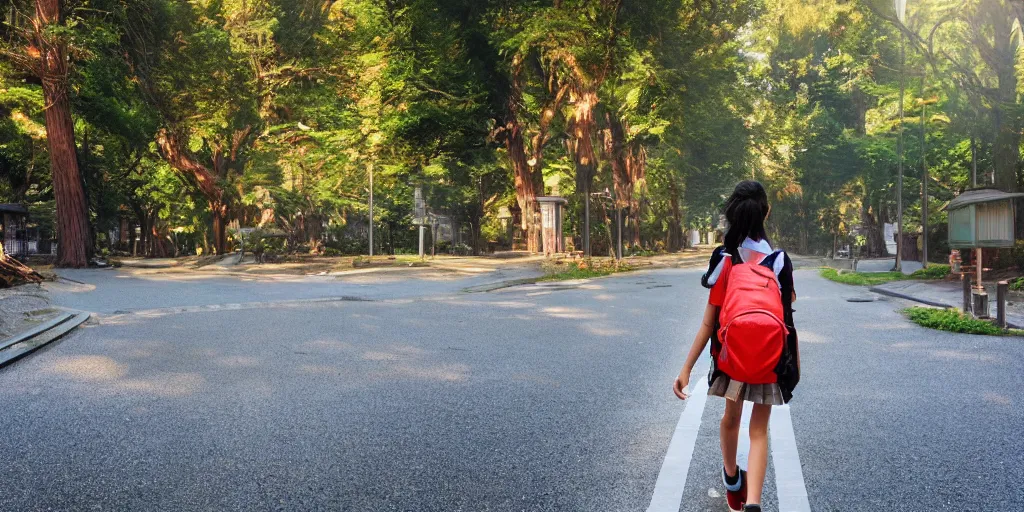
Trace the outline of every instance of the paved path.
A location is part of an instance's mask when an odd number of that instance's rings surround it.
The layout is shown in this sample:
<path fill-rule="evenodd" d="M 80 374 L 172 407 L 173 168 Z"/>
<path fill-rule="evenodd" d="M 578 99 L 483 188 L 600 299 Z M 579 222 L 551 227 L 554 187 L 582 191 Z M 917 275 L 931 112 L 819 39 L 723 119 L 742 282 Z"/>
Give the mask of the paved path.
<path fill-rule="evenodd" d="M 887 272 L 892 271 L 895 265 L 895 258 L 889 258 L 887 259 L 878 259 L 858 260 L 856 270 L 860 272 Z M 924 267 L 919 261 L 910 261 L 904 260 L 902 263 L 902 272 L 908 275 Z"/>
<path fill-rule="evenodd" d="M 436 511 L 541 510 L 634 511 L 648 509 L 660 486 L 666 510 L 722 511 L 716 426 L 724 405 L 718 398 L 680 402 L 669 392 L 706 298 L 694 270 L 662 270 L 570 285 L 522 287 L 467 295 L 458 290 L 486 278 L 365 283 L 346 281 L 152 281 L 97 271 L 76 274 L 80 289 L 54 290 L 56 301 L 100 311 L 99 319 L 60 342 L 0 372 L 1 427 L 0 510 L 313 510 Z M 766 510 L 860 511 L 901 510 L 1005 510 L 1024 501 L 1024 447 L 1019 426 L 1024 423 L 1024 343 L 1011 339 L 962 336 L 926 330 L 903 321 L 892 302 L 847 303 L 854 290 L 801 270 L 798 274 L 797 320 L 803 345 L 803 380 L 789 411 L 777 410 L 772 422 L 772 457 L 765 494 Z M 685 476 L 663 477 L 667 453 L 685 458 Z M 308 301 L 352 294 L 368 300 Z"/>

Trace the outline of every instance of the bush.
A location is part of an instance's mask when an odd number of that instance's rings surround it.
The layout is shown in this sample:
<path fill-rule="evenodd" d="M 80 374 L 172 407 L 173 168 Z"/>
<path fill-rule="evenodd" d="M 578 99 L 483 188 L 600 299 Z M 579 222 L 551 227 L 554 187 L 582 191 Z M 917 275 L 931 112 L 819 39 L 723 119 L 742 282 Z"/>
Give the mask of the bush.
<path fill-rule="evenodd" d="M 1024 277 L 1020 277 L 1013 280 L 1009 283 L 1009 289 L 1016 291 L 1024 291 Z"/>
<path fill-rule="evenodd" d="M 331 247 L 326 247 L 328 248 L 324 249 L 323 255 L 327 257 L 336 257 L 341 256 L 341 251 L 335 248 Z"/>
<path fill-rule="evenodd" d="M 585 260 L 577 263 L 570 263 L 565 270 L 552 272 L 540 279 L 543 281 L 555 281 L 585 279 L 608 276 L 617 273 L 634 270 L 634 268 L 627 265 L 611 261 L 607 263 L 603 263 L 599 260 Z"/>
<path fill-rule="evenodd" d="M 926 268 L 921 269 L 911 274 L 911 277 L 915 279 L 943 279 L 950 274 L 950 266 L 946 265 L 939 265 L 933 264 Z"/>
<path fill-rule="evenodd" d="M 1024 272 L 1024 240 L 1019 240 L 1021 241 L 1017 241 L 1014 247 L 1011 252 L 1013 261 L 1014 263 L 1020 271 Z"/>
<path fill-rule="evenodd" d="M 639 245 L 627 247 L 624 250 L 624 256 L 629 257 L 651 257 L 657 254 L 655 251 L 649 250 Z"/>
<path fill-rule="evenodd" d="M 910 320 L 924 327 L 958 333 L 982 335 L 1004 335 L 1009 333 L 991 323 L 976 319 L 956 309 L 939 309 L 923 307 L 912 307 L 904 311 Z"/>

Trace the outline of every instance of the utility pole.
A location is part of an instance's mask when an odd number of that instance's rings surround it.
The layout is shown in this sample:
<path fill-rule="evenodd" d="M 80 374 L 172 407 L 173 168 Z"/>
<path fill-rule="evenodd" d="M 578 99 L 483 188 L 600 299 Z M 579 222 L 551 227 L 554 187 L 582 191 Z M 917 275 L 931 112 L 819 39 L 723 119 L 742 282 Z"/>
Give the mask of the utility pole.
<path fill-rule="evenodd" d="M 585 204 L 584 209 L 584 231 L 583 236 L 584 254 L 587 258 L 591 257 L 590 236 L 590 183 L 584 183 L 584 200 Z"/>
<path fill-rule="evenodd" d="M 374 169 L 374 165 L 372 161 L 369 164 L 369 231 L 368 229 L 369 237 L 369 255 L 372 259 L 374 253 L 373 230 L 374 225 L 373 220 L 373 211 Z"/>
<path fill-rule="evenodd" d="M 895 271 L 902 272 L 903 244 L 903 161 L 904 140 L 903 133 L 904 111 L 905 79 L 905 36 L 901 30 L 900 59 L 901 59 L 900 76 L 900 92 L 898 109 L 899 113 L 898 158 L 897 205 L 897 250 L 895 267 Z M 902 14 L 900 20 L 902 24 Z"/>
<path fill-rule="evenodd" d="M 984 291 L 984 287 L 982 283 L 983 271 L 982 258 L 983 256 L 981 248 L 975 248 L 975 262 L 977 278 L 975 286 L 976 289 L 983 293 Z M 972 162 L 972 188 L 977 188 L 978 184 L 975 137 L 972 135 L 971 140 Z"/>
<path fill-rule="evenodd" d="M 922 254 L 921 259 L 923 268 L 928 268 L 928 219 L 929 215 L 928 200 L 928 182 L 929 178 L 926 157 L 926 114 L 929 101 L 924 98 L 925 90 L 925 84 L 927 77 L 927 67 L 922 82 L 922 88 L 921 137 L 922 151 L 921 159 L 922 165 L 922 181 L 921 185 L 922 209 Z"/>
<path fill-rule="evenodd" d="M 896 261 L 894 271 L 902 272 L 903 246 L 903 165 L 904 135 L 903 131 L 904 125 L 905 67 L 905 30 L 906 6 L 907 0 L 894 0 L 894 7 L 899 24 L 900 34 L 900 94 L 898 103 L 899 117 L 898 152 L 897 208 L 897 248 Z"/>
<path fill-rule="evenodd" d="M 422 189 L 422 185 L 416 184 L 414 191 L 414 204 L 416 220 L 419 225 L 419 238 L 418 253 L 421 260 L 425 258 L 425 246 L 424 242 L 425 234 L 426 212 L 425 198 L 423 196 Z"/>
<path fill-rule="evenodd" d="M 616 253 L 616 259 L 621 260 L 623 255 L 622 236 L 622 231 L 623 227 L 622 222 L 622 210 L 617 201 L 616 202 L 616 232 L 617 236 Z"/>
<path fill-rule="evenodd" d="M 972 134 L 971 139 L 972 172 L 971 175 L 972 183 L 972 187 L 977 187 L 977 176 L 976 153 L 976 141 L 974 136 Z"/>

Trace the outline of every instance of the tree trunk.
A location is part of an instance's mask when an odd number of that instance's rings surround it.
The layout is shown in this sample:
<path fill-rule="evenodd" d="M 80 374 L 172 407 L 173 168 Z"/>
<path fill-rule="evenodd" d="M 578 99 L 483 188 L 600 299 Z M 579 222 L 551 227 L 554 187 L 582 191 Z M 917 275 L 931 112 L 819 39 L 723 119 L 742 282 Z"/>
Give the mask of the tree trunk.
<path fill-rule="evenodd" d="M 861 209 L 861 222 L 865 231 L 865 252 L 864 256 L 870 258 L 887 256 L 886 241 L 884 235 L 884 224 L 882 218 L 878 218 L 872 213 L 872 209 L 869 202 L 865 201 Z"/>
<path fill-rule="evenodd" d="M 223 255 L 227 253 L 227 240 L 226 236 L 227 214 L 227 205 L 219 201 L 211 201 L 210 206 L 213 218 L 212 227 L 214 242 L 214 249 L 217 255 Z"/>
<path fill-rule="evenodd" d="M 151 227 L 150 216 L 148 213 L 139 218 L 140 224 L 140 233 L 139 244 L 141 247 L 141 255 L 144 257 L 152 257 L 151 242 Z"/>
<path fill-rule="evenodd" d="M 521 211 L 522 229 L 526 232 L 527 250 L 532 253 L 539 252 L 538 241 L 538 227 L 535 220 L 537 209 L 536 196 L 540 194 L 537 180 L 532 169 L 527 160 L 523 129 L 519 119 L 519 110 L 522 103 L 521 58 L 517 55 L 513 60 L 505 114 L 505 143 L 513 173 L 517 202 Z"/>
<path fill-rule="evenodd" d="M 582 192 L 582 200 L 589 204 L 591 187 L 597 166 L 596 158 L 593 146 L 593 133 L 595 125 L 594 110 L 598 102 L 597 94 L 593 90 L 576 93 L 575 102 L 575 108 L 570 131 L 572 138 L 568 142 L 575 165 L 577 190 Z M 586 257 L 591 255 L 589 244 L 590 230 L 589 221 L 585 218 L 583 223 L 584 237 L 584 250 Z"/>
<path fill-rule="evenodd" d="M 167 256 L 167 252 L 165 246 L 163 238 L 160 233 L 157 222 L 157 216 L 155 211 L 150 220 L 150 238 L 152 246 L 152 256 L 158 258 L 163 258 Z"/>
<path fill-rule="evenodd" d="M 808 223 L 807 210 L 804 198 L 801 196 L 798 215 L 799 219 L 799 236 L 798 245 L 799 253 L 803 255 L 809 255 L 808 230 Z"/>
<path fill-rule="evenodd" d="M 161 155 L 174 169 L 192 179 L 200 191 L 209 201 L 213 220 L 212 227 L 214 242 L 214 250 L 219 256 L 226 253 L 226 238 L 225 234 L 228 210 L 227 200 L 223 190 L 217 182 L 216 175 L 206 166 L 200 163 L 187 151 L 187 147 L 184 142 L 185 136 L 167 129 L 161 129 L 157 136 L 157 147 Z M 223 157 L 218 153 L 214 158 L 215 162 L 225 165 L 222 161 Z M 233 159 L 235 151 L 231 151 Z"/>
<path fill-rule="evenodd" d="M 996 95 L 992 108 L 992 119 L 995 131 L 995 140 L 993 150 L 995 188 L 1013 193 L 1020 190 L 1017 173 L 1020 156 L 1021 130 L 1021 119 L 1018 113 L 1017 90 L 1018 81 L 1016 65 L 1017 55 L 1012 46 L 1012 21 L 1015 13 L 1022 12 L 1022 8 L 1013 2 L 1004 3 L 997 0 L 987 0 L 978 7 L 980 13 L 988 16 L 992 32 L 992 42 L 989 48 L 985 42 L 976 42 L 982 52 L 982 56 L 995 73 L 998 81 Z M 1024 223 L 1016 222 L 1016 234 L 1018 238 L 1024 238 Z M 1018 201 L 1018 210 L 1024 206 L 1024 201 Z"/>
<path fill-rule="evenodd" d="M 630 180 L 632 192 L 630 206 L 630 214 L 633 226 L 633 244 L 637 246 L 641 245 L 641 210 L 645 202 L 644 198 L 646 193 L 646 150 L 642 144 L 634 142 L 628 150 L 626 160 L 627 170 Z M 640 197 L 635 196 L 639 189 Z"/>
<path fill-rule="evenodd" d="M 988 61 L 995 71 L 998 82 L 998 97 L 993 106 L 993 119 L 996 135 L 995 146 L 993 151 L 996 187 L 1002 190 L 1011 192 L 1017 189 L 1016 171 L 1019 157 L 1019 145 L 1021 140 L 1019 116 L 1013 111 L 1017 101 L 1017 78 L 1015 66 L 1016 56 L 1011 47 L 1011 35 L 1010 18 L 1004 15 L 1004 9 L 995 1 L 991 1 L 981 7 L 990 15 L 993 33 L 992 53 Z"/>
<path fill-rule="evenodd" d="M 680 203 L 680 195 L 676 181 L 674 176 L 670 176 L 669 182 L 670 202 L 671 216 L 669 221 L 668 248 L 669 252 L 675 252 L 685 247 L 688 243 L 682 231 L 683 224 Z"/>
<path fill-rule="evenodd" d="M 65 48 L 62 43 L 50 41 L 46 31 L 47 27 L 60 24 L 60 0 L 36 0 L 36 43 L 40 56 L 39 72 L 42 81 L 45 103 L 45 120 L 56 206 L 58 241 L 58 266 L 81 268 L 88 264 L 89 250 L 89 231 L 84 190 L 78 165 L 74 137 L 74 130 L 67 93 L 68 66 Z"/>
<path fill-rule="evenodd" d="M 323 220 L 320 215 L 307 215 L 306 229 L 305 231 L 307 243 L 309 244 L 311 254 L 320 253 L 322 248 L 322 226 Z"/>
<path fill-rule="evenodd" d="M 610 163 L 612 174 L 615 197 L 615 204 L 617 208 L 628 208 L 632 201 L 632 185 L 627 166 L 625 155 L 625 137 L 622 125 L 610 112 L 605 112 L 605 121 L 607 129 L 602 138 L 602 148 L 605 159 Z"/>

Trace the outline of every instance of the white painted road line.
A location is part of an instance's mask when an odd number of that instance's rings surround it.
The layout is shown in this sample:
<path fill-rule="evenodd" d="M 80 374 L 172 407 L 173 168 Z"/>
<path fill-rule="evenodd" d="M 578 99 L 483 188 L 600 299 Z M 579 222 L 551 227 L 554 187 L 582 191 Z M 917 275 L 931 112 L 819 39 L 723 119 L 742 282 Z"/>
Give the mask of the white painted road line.
<path fill-rule="evenodd" d="M 646 512 L 678 512 L 681 503 L 687 476 L 707 399 L 708 385 L 706 374 L 708 370 L 707 365 L 702 365 L 703 371 L 695 371 L 699 382 L 693 388 L 678 422 L 668 448 L 667 453 L 657 480 L 651 502 Z M 709 360 L 702 355 L 701 360 Z"/>
<path fill-rule="evenodd" d="M 777 492 L 779 504 L 779 512 L 811 512 L 795 438 L 789 405 L 773 407 L 770 423 L 770 437 L 771 455 L 775 470 Z"/>

